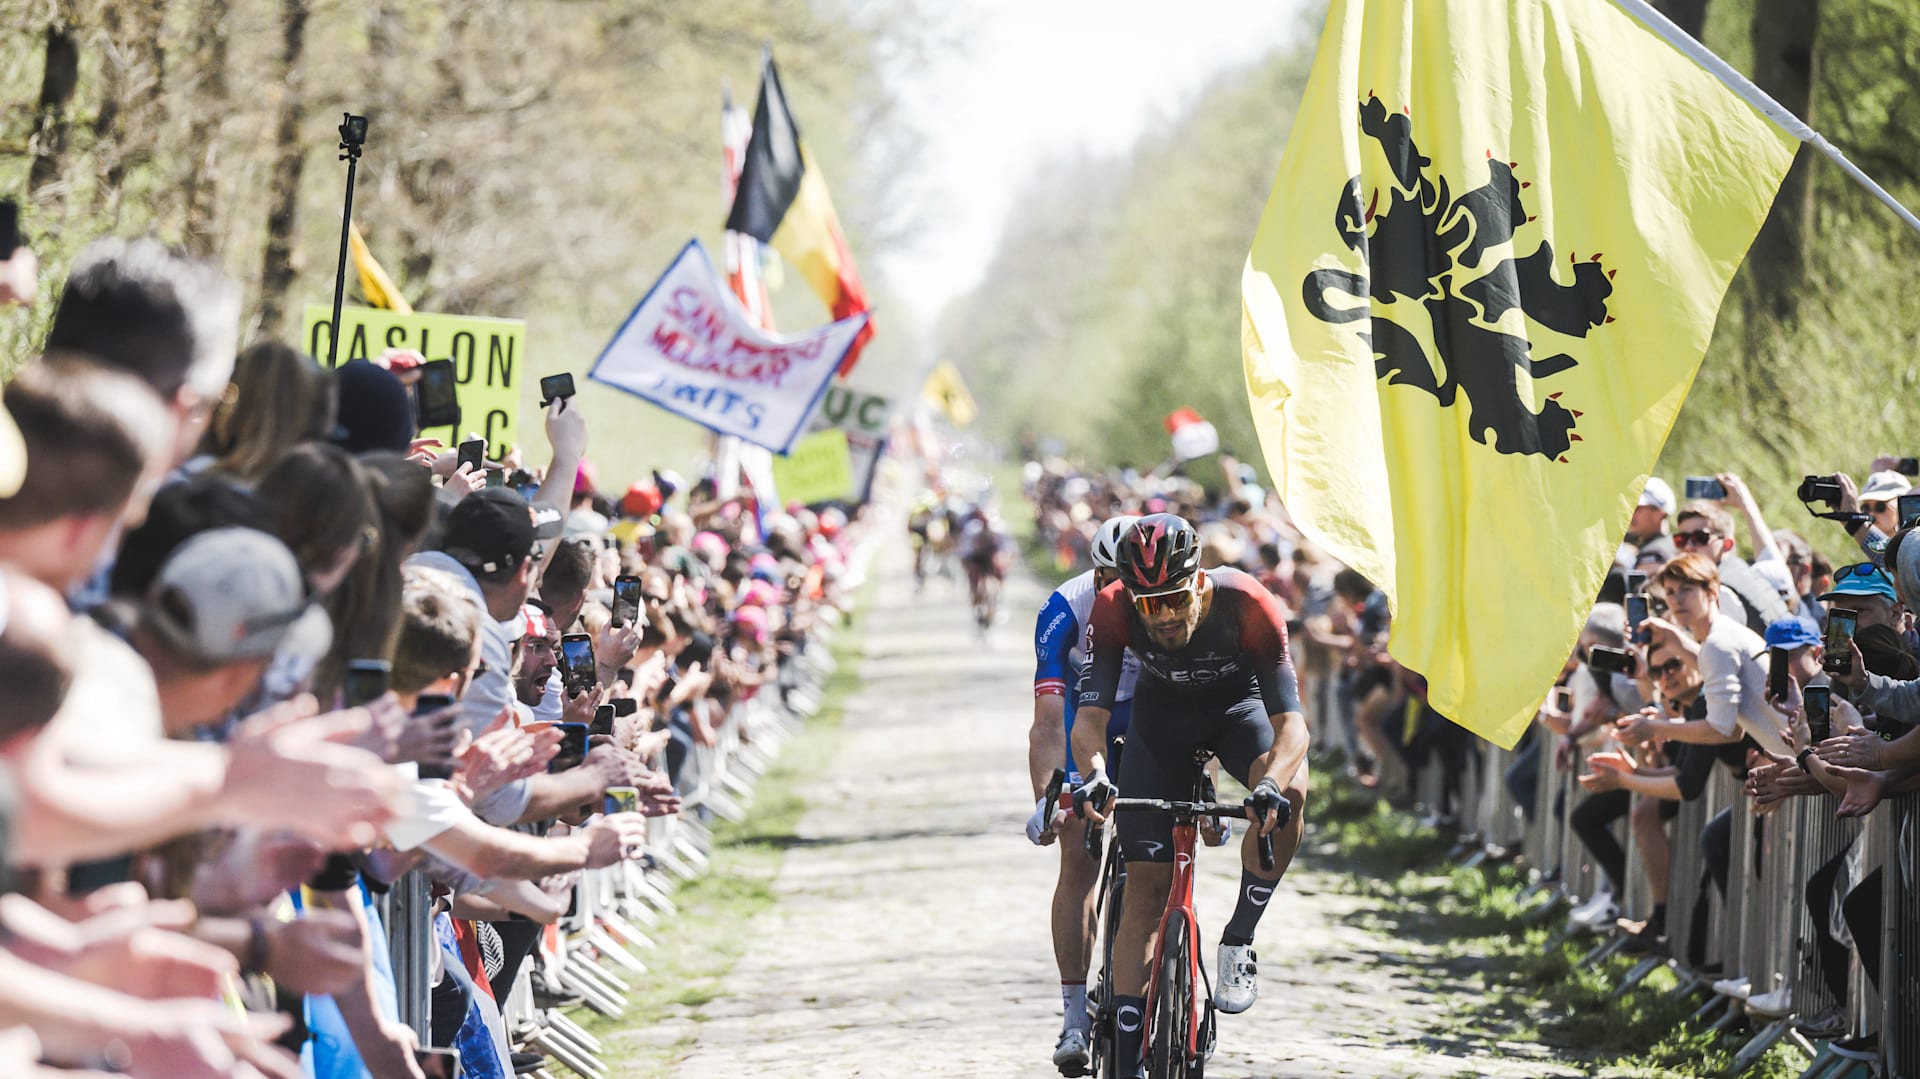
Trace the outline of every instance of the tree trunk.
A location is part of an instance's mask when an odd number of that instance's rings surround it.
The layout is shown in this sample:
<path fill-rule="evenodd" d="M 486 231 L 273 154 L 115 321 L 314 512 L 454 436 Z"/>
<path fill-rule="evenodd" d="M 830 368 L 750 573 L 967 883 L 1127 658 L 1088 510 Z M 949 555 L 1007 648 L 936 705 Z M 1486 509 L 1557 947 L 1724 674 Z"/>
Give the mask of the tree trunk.
<path fill-rule="evenodd" d="M 1705 19 L 1708 0 L 1652 0 L 1653 6 L 1677 26 L 1697 40 L 1701 39 Z"/>
<path fill-rule="evenodd" d="M 119 193 L 129 172 L 152 160 L 158 130 L 164 125 L 164 48 L 161 37 L 166 5 L 160 0 L 125 1 L 102 6 L 106 43 L 100 105 L 92 125 L 97 157 L 103 162 L 103 182 L 96 188 L 95 203 L 101 207 L 117 206 Z"/>
<path fill-rule="evenodd" d="M 1795 315 L 1814 232 L 1812 153 L 1802 145 L 1747 258 L 1754 300 L 1749 313 L 1789 322 Z M 1754 55 L 1754 83 L 1805 122 L 1812 123 L 1815 104 L 1812 91 L 1816 76 L 1819 0 L 1756 0 L 1750 31 Z M 1749 318 L 1749 325 L 1764 321 Z"/>
<path fill-rule="evenodd" d="M 186 183 L 184 238 L 187 249 L 204 256 L 214 253 L 218 188 L 217 175 L 218 138 L 220 121 L 229 108 L 227 70 L 230 0 L 209 0 L 201 20 L 203 36 L 194 50 L 193 62 L 200 79 L 187 145 L 194 159 Z"/>
<path fill-rule="evenodd" d="M 299 134 L 304 111 L 299 68 L 304 46 L 304 29 L 310 10 L 308 0 L 282 0 L 283 45 L 279 75 L 281 95 L 274 135 L 274 160 L 270 181 L 267 239 L 261 276 L 260 307 L 261 330 L 264 335 L 277 335 L 284 321 L 287 295 L 297 274 L 292 258 L 297 226 L 299 195 L 306 153 Z"/>
<path fill-rule="evenodd" d="M 45 32 L 44 69 L 33 138 L 28 184 L 29 195 L 37 196 L 62 179 L 70 124 L 68 112 L 77 87 L 79 60 L 77 40 L 64 8 Z"/>

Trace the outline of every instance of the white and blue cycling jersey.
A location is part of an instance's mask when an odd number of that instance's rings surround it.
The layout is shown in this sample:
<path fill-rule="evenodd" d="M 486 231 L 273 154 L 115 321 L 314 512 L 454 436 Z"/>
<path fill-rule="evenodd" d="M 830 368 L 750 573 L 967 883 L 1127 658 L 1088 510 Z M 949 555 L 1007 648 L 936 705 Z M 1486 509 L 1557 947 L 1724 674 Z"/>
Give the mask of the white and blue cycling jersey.
<path fill-rule="evenodd" d="M 1035 632 L 1036 672 L 1034 682 L 1034 697 L 1060 695 L 1065 702 L 1063 758 L 1070 782 L 1077 783 L 1080 777 L 1072 757 L 1070 742 L 1078 695 L 1078 684 L 1086 665 L 1081 643 L 1097 592 L 1091 569 L 1063 583 L 1049 597 L 1038 615 Z M 1131 650 L 1126 652 L 1107 734 L 1108 742 L 1126 730 L 1139 666 Z"/>

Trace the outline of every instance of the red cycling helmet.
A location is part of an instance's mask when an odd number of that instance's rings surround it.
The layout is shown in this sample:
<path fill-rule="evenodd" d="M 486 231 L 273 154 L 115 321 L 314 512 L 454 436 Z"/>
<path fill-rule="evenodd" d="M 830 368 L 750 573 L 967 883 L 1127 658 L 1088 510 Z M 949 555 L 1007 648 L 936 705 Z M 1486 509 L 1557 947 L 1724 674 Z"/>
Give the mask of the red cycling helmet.
<path fill-rule="evenodd" d="M 1185 586 L 1198 572 L 1200 567 L 1198 534 L 1193 526 L 1183 518 L 1169 513 L 1155 513 L 1143 517 L 1120 539 L 1116 568 L 1118 577 L 1129 591 L 1138 595 L 1166 592 Z"/>

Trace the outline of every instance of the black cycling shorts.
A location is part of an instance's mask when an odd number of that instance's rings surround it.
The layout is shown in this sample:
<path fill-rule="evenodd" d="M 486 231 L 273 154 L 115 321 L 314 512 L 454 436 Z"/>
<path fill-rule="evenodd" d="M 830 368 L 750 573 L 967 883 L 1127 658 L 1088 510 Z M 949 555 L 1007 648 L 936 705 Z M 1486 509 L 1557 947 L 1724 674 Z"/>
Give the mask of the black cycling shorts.
<path fill-rule="evenodd" d="M 1254 761 L 1273 747 L 1273 727 L 1256 684 L 1245 697 L 1199 697 L 1171 690 L 1148 676 L 1137 682 L 1127 740 L 1116 779 L 1121 798 L 1190 800 L 1202 767 L 1194 763 L 1194 750 L 1207 746 L 1233 778 L 1250 788 L 1249 771 Z M 1118 837 L 1127 860 L 1172 862 L 1172 816 L 1160 812 L 1130 811 L 1118 814 Z"/>

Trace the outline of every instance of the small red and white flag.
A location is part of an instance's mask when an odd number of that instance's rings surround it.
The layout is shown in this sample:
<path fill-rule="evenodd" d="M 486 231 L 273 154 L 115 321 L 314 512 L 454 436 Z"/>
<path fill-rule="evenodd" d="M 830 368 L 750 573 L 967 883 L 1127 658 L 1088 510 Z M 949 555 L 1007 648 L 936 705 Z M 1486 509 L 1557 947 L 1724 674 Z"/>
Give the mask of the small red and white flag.
<path fill-rule="evenodd" d="M 1190 408 L 1183 407 L 1168 415 L 1163 423 L 1169 433 L 1175 458 L 1180 461 L 1186 461 L 1218 452 L 1220 446 L 1218 433 L 1212 424 L 1204 419 Z"/>

